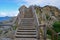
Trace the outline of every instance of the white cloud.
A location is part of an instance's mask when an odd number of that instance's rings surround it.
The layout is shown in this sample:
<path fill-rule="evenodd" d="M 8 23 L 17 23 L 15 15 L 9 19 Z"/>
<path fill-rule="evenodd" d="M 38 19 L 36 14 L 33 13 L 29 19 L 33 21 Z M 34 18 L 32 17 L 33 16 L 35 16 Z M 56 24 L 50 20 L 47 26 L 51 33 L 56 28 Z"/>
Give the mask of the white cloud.
<path fill-rule="evenodd" d="M 33 5 L 40 5 L 41 6 L 50 5 L 58 7 L 60 7 L 60 0 L 17 0 L 17 4 L 20 5 L 24 5 L 28 6 Z M 24 2 L 26 3 L 23 3 Z"/>
<path fill-rule="evenodd" d="M 18 12 L 19 11 L 11 11 L 6 13 L 9 15 L 12 16 L 17 16 Z"/>
<path fill-rule="evenodd" d="M 8 12 L 10 11 L 6 12 L 7 11 L 3 12 L 4 11 L 0 12 L 0 17 L 9 16 L 17 16 L 18 12 L 19 11 L 12 11 Z"/>
<path fill-rule="evenodd" d="M 4 12 L 0 12 L 0 17 L 1 17 L 8 15 Z"/>

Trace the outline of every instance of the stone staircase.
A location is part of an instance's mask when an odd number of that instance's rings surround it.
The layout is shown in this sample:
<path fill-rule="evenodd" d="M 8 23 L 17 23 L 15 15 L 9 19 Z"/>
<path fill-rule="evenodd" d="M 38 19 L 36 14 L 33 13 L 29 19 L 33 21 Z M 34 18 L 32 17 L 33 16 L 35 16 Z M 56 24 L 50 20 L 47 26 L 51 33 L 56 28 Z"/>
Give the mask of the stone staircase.
<path fill-rule="evenodd" d="M 21 19 L 20 27 L 18 28 L 15 36 L 15 40 L 37 40 L 36 37 L 37 37 L 36 32 L 36 27 L 34 25 L 34 19 L 32 18 L 25 18 Z"/>

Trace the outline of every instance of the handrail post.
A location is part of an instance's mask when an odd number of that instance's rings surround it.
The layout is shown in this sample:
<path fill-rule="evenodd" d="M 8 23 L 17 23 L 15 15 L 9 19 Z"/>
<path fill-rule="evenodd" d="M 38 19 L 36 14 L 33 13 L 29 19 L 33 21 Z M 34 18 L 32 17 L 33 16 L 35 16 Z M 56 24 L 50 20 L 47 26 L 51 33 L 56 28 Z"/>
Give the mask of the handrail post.
<path fill-rule="evenodd" d="M 37 40 L 40 40 L 40 26 L 36 26 L 36 30 L 37 34 L 36 32 L 37 36 Z"/>
<path fill-rule="evenodd" d="M 56 40 L 58 40 L 58 34 L 56 32 L 56 38 L 57 36 Z"/>
<path fill-rule="evenodd" d="M 43 28 L 44 32 L 44 40 L 48 40 L 47 39 L 46 37 L 48 36 L 46 36 L 47 34 L 47 29 L 45 23 Z"/>

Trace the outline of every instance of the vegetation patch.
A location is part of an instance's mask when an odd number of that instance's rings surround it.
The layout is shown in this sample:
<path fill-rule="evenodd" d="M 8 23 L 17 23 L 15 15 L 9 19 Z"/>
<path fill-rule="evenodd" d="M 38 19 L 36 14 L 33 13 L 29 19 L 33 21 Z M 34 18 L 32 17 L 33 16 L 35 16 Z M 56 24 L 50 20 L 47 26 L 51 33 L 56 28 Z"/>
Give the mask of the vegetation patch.
<path fill-rule="evenodd" d="M 0 30 L 0 34 L 2 34 L 2 32 L 4 31 Z"/>
<path fill-rule="evenodd" d="M 55 21 L 53 24 L 53 28 L 57 33 L 60 32 L 60 21 Z"/>
<path fill-rule="evenodd" d="M 17 26 L 13 26 L 13 30 L 16 30 Z"/>

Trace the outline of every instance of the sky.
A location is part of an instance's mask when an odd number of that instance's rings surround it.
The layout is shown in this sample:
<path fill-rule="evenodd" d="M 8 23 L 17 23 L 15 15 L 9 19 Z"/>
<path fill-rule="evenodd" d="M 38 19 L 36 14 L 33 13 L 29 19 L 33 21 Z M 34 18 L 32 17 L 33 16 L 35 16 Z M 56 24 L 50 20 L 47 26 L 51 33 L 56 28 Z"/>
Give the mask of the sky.
<path fill-rule="evenodd" d="M 28 7 L 31 5 L 38 5 L 42 7 L 48 5 L 57 6 L 55 7 L 60 8 L 60 0 L 0 0 L 0 17 L 11 16 L 17 16 L 18 12 L 19 13 L 18 9 L 23 5 L 27 6 Z"/>

